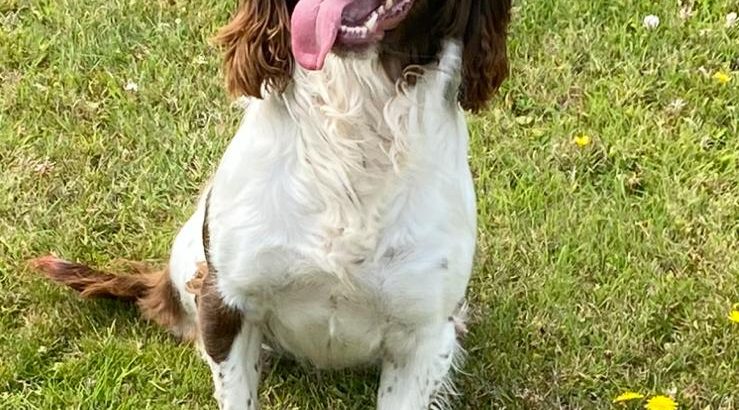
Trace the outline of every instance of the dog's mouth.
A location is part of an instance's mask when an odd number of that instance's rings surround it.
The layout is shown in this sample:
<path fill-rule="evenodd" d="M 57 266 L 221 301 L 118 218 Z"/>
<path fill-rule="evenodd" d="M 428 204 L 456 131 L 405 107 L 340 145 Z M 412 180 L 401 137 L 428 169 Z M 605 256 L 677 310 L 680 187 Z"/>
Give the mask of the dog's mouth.
<path fill-rule="evenodd" d="M 293 52 L 299 64 L 308 70 L 317 70 L 322 68 L 327 55 L 336 44 L 353 47 L 376 43 L 382 39 L 386 31 L 396 28 L 407 16 L 414 4 L 414 0 L 299 0 L 292 15 L 292 40 Z"/>
<path fill-rule="evenodd" d="M 339 32 L 339 41 L 346 44 L 365 44 L 381 40 L 385 31 L 390 30 L 398 26 L 407 15 L 413 4 L 413 0 L 390 0 L 383 2 L 379 0 L 361 2 L 358 1 L 351 4 L 359 4 L 359 7 L 349 7 L 345 9 L 342 18 L 342 22 Z M 373 6 L 367 13 L 366 6 L 362 8 L 363 3 L 364 4 Z"/>

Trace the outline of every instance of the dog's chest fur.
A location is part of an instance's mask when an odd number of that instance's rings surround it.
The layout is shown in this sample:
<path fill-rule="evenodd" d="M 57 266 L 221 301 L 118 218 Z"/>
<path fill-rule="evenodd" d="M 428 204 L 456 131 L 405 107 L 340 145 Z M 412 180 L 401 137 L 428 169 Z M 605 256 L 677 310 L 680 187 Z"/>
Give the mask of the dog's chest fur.
<path fill-rule="evenodd" d="M 240 309 L 248 319 L 260 323 L 278 346 L 321 367 L 345 367 L 381 357 L 386 343 L 402 338 L 406 328 L 416 328 L 425 321 L 445 320 L 462 298 L 469 274 L 474 244 L 474 196 L 466 160 L 467 135 L 459 109 L 446 94 L 453 78 L 437 72 L 408 92 L 399 92 L 385 74 L 376 58 L 330 58 L 322 73 L 297 72 L 294 84 L 282 97 L 270 97 L 251 106 L 214 179 L 210 203 L 211 258 L 225 302 Z"/>

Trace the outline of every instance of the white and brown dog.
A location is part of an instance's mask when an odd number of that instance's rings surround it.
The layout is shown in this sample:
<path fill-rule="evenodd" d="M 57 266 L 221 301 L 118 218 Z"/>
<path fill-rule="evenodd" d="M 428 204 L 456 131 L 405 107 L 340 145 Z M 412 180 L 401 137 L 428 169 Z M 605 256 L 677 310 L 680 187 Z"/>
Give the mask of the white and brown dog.
<path fill-rule="evenodd" d="M 475 195 L 468 163 L 468 132 L 462 108 L 476 111 L 484 106 L 507 75 L 506 36 L 511 0 L 242 0 L 239 10 L 217 38 L 226 48 L 226 81 L 232 94 L 252 96 L 240 127 L 193 214 L 174 241 L 168 270 L 137 275 L 114 275 L 52 257 L 37 259 L 34 265 L 56 281 L 67 284 L 85 296 L 117 297 L 137 301 L 144 315 L 181 336 L 195 340 L 212 370 L 216 397 L 222 409 L 256 409 L 263 342 L 322 368 L 338 368 L 376 362 L 383 366 L 377 408 L 388 410 L 419 410 L 442 405 L 448 375 L 458 351 L 456 331 L 472 267 L 476 233 Z"/>

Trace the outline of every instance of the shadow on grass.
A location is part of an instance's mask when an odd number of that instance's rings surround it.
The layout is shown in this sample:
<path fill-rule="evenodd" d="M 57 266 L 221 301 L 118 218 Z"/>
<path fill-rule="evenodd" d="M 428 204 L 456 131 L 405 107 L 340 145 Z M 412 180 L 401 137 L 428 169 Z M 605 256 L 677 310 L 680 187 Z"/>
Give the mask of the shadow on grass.
<path fill-rule="evenodd" d="M 44 384 L 59 377 L 51 374 L 54 363 L 81 359 L 100 349 L 113 350 L 120 349 L 122 355 L 131 354 L 132 346 L 152 343 L 177 345 L 181 343 L 163 329 L 142 319 L 135 305 L 127 302 L 104 299 L 85 300 L 78 297 L 75 292 L 38 280 L 39 288 L 32 299 L 40 300 L 43 294 L 43 304 L 31 302 L 28 308 L 40 310 L 42 315 L 49 315 L 48 325 L 40 325 L 32 343 L 21 347 L 11 380 L 0 384 L 11 391 Z M 524 364 L 531 335 L 516 322 L 523 307 L 509 299 L 488 301 L 474 301 L 487 309 L 472 321 L 469 333 L 462 342 L 468 353 L 462 372 L 453 375 L 460 395 L 451 399 L 454 408 L 486 408 L 492 404 L 516 402 L 517 391 L 525 385 L 528 365 Z M 338 371 L 318 370 L 306 363 L 295 360 L 288 355 L 273 352 L 265 354 L 265 370 L 260 388 L 263 404 L 268 408 L 305 408 L 360 409 L 372 408 L 375 404 L 380 372 L 378 365 Z M 202 362 L 203 386 L 211 383 L 206 366 Z M 196 348 L 187 345 L 194 357 Z M 210 401 L 210 396 L 197 399 Z M 147 367 L 159 365 L 151 362 Z"/>

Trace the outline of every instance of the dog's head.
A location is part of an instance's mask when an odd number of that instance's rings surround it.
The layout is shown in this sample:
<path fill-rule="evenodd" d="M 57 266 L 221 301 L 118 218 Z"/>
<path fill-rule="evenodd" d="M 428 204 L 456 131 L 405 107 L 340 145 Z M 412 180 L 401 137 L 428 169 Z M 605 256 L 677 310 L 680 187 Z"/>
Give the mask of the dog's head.
<path fill-rule="evenodd" d="M 507 76 L 506 34 L 510 15 L 511 0 L 242 0 L 239 8 L 229 23 L 220 30 L 217 41 L 224 46 L 227 87 L 232 94 L 261 97 L 263 85 L 272 90 L 282 91 L 290 83 L 295 63 L 311 71 L 322 68 L 326 55 L 333 50 L 338 52 L 364 49 L 370 46 L 378 46 L 383 64 L 390 75 L 399 75 L 407 66 L 431 63 L 436 58 L 443 40 L 451 38 L 458 39 L 464 44 L 463 61 L 463 79 L 460 101 L 464 108 L 476 111 L 483 107 Z"/>

